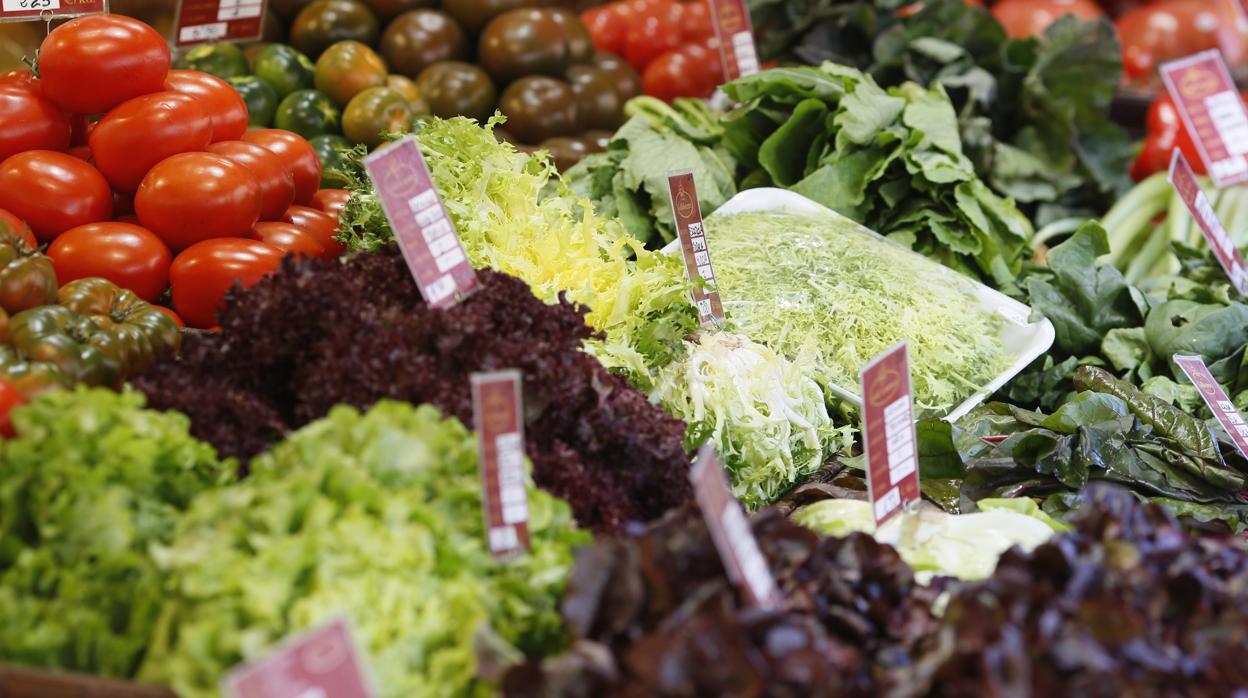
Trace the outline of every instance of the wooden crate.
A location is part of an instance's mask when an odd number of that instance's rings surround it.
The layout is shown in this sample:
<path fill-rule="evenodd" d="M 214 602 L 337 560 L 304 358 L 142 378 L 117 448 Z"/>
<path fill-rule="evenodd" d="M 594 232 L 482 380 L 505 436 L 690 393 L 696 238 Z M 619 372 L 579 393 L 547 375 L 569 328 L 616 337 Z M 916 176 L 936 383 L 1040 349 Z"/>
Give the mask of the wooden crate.
<path fill-rule="evenodd" d="M 166 688 L 77 674 L 56 672 L 0 664 L 0 698 L 177 698 L 176 694 Z"/>

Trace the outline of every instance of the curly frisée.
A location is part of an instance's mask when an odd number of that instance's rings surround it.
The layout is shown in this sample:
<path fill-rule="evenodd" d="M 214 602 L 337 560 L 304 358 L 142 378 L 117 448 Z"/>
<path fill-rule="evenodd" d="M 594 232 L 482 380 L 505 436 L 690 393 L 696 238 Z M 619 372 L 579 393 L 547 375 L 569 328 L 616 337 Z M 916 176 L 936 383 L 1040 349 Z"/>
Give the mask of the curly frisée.
<path fill-rule="evenodd" d="M 903 340 L 909 341 L 914 396 L 920 416 L 941 416 L 981 390 L 1011 363 L 998 333 L 1004 319 L 982 308 L 975 298 L 973 282 L 873 234 L 852 221 L 833 213 L 812 216 L 777 212 L 752 212 L 710 216 L 706 232 L 715 255 L 717 284 L 733 329 L 785 356 L 794 357 L 814 346 L 814 375 L 820 383 L 857 394 L 860 368 L 881 352 Z"/>

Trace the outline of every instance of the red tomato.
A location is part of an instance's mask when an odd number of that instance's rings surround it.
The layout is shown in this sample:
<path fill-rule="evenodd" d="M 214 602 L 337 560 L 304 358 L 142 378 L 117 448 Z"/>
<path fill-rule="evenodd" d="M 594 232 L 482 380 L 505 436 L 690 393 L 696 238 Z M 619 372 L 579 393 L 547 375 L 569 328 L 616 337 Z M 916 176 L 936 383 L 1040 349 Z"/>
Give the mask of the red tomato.
<path fill-rule="evenodd" d="M 1220 47 L 1219 30 L 1236 26 L 1233 18 L 1227 18 L 1226 27 L 1222 27 L 1224 19 L 1215 4 L 1206 0 L 1167 0 L 1131 11 L 1118 18 L 1116 25 L 1122 46 L 1124 69 L 1129 80 L 1151 76 L 1161 63 L 1205 50 Z"/>
<path fill-rule="evenodd" d="M 0 208 L 0 228 L 6 227 L 12 232 L 20 236 L 31 249 L 38 248 L 39 244 L 29 226 L 22 220 L 13 214 L 6 210 Z"/>
<path fill-rule="evenodd" d="M 325 248 L 307 231 L 287 222 L 265 221 L 256 224 L 252 231 L 251 237 L 274 246 L 289 254 L 310 256 L 319 258 L 325 256 Z"/>
<path fill-rule="evenodd" d="M 40 241 L 49 242 L 66 230 L 83 224 L 109 220 L 112 216 L 112 192 L 103 176 L 91 165 L 68 154 L 44 150 L 33 150 L 14 155 L 0 163 L 0 206 L 28 223 Z"/>
<path fill-rule="evenodd" d="M 278 155 L 292 172 L 295 182 L 295 203 L 302 205 L 308 204 L 319 189 L 321 174 L 321 166 L 314 150 L 307 140 L 298 135 L 288 131 L 277 129 L 258 129 L 247 132 L 241 140 L 266 148 Z"/>
<path fill-rule="evenodd" d="M 329 215 L 337 220 L 350 197 L 350 192 L 344 189 L 322 189 L 314 196 L 311 206 Z"/>
<path fill-rule="evenodd" d="M 623 53 L 629 26 L 629 17 L 631 13 L 623 3 L 613 3 L 608 5 L 587 10 L 581 16 L 581 20 L 590 33 L 595 49 L 619 55 Z"/>
<path fill-rule="evenodd" d="M 5 380 L 0 380 L 0 436 L 7 438 L 13 438 L 15 434 L 11 419 L 11 413 L 14 408 L 26 403 L 26 399 L 12 382 Z"/>
<path fill-rule="evenodd" d="M 92 154 L 90 148 L 87 146 L 74 146 L 65 151 L 68 154 L 87 163 L 94 165 Z"/>
<path fill-rule="evenodd" d="M 255 176 L 260 187 L 262 202 L 260 220 L 265 221 L 279 220 L 292 203 L 296 192 L 293 174 L 278 155 L 260 146 L 243 141 L 225 141 L 210 145 L 207 150 L 245 167 Z"/>
<path fill-rule="evenodd" d="M 161 162 L 146 175 L 135 197 L 136 212 L 143 226 L 155 233 L 176 252 L 211 238 L 245 236 L 258 221 L 261 207 L 261 194 L 258 182 L 248 169 L 218 155 L 200 152 L 175 155 Z"/>
<path fill-rule="evenodd" d="M 324 249 L 324 256 L 331 259 L 340 256 L 345 249 L 342 244 L 335 240 L 338 218 L 316 209 L 303 206 L 291 206 L 282 219 L 283 221 L 292 224 L 310 234 Z"/>
<path fill-rule="evenodd" d="M 624 57 L 638 72 L 643 72 L 649 64 L 663 54 L 678 47 L 681 43 L 681 33 L 679 24 L 672 21 L 670 16 L 664 16 L 660 9 L 636 14 L 631 21 L 627 35 Z"/>
<path fill-rule="evenodd" d="M 1050 25 L 1065 15 L 1073 15 L 1082 19 L 1097 19 L 1104 15 L 1102 10 L 1093 0 L 1002 0 L 994 5 L 991 10 L 994 17 L 1001 23 L 1009 37 L 1017 39 L 1043 35 Z"/>
<path fill-rule="evenodd" d="M 96 166 L 116 190 L 132 193 L 136 191 L 148 171 L 161 161 L 175 154 L 203 150 L 209 143 L 213 132 L 211 118 L 205 106 L 193 97 L 171 91 L 164 91 L 128 100 L 107 113 L 90 132 L 89 143 Z"/>
<path fill-rule="evenodd" d="M 711 17 L 709 8 L 705 0 L 696 0 L 684 5 L 681 21 L 681 31 L 682 39 L 686 41 L 700 41 L 715 36 L 714 26 Z"/>
<path fill-rule="evenodd" d="M 157 305 L 153 305 L 153 308 L 165 314 L 171 318 L 179 328 L 185 328 L 185 323 L 179 315 L 171 309 L 164 306 Z"/>
<path fill-rule="evenodd" d="M 705 68 L 701 72 L 705 75 L 706 81 L 703 92 L 696 96 L 707 98 L 714 94 L 715 89 L 725 81 L 723 62 L 719 47 L 719 40 L 715 37 L 711 37 L 700 42 L 688 45 L 677 50 L 691 61 Z"/>
<path fill-rule="evenodd" d="M 242 97 L 233 87 L 223 80 L 211 74 L 192 70 L 171 70 L 168 75 L 165 84 L 166 89 L 190 96 L 200 101 L 210 115 L 213 129 L 212 142 L 216 142 L 240 139 L 247 130 L 249 121 L 248 109 Z"/>
<path fill-rule="evenodd" d="M 39 70 L 43 94 L 67 112 L 83 114 L 102 114 L 128 99 L 162 90 L 170 65 L 170 48 L 164 37 L 143 22 L 116 14 L 95 14 L 76 18 L 54 29 L 43 41 L 39 51 Z"/>
<path fill-rule="evenodd" d="M 168 275 L 172 256 L 167 246 L 152 232 L 140 226 L 116 222 L 103 222 L 89 224 L 71 229 L 59 236 L 48 248 L 47 255 L 52 258 L 58 282 L 63 285 L 74 280 L 90 277 L 102 277 L 150 302 L 158 300 L 168 286 Z"/>
<path fill-rule="evenodd" d="M 190 327 L 207 328 L 214 326 L 217 311 L 221 308 L 227 291 L 236 283 L 248 288 L 261 280 L 265 275 L 277 269 L 285 253 L 272 245 L 255 240 L 231 237 L 205 240 L 188 248 L 175 257 L 170 270 L 170 280 L 174 308 Z"/>
<path fill-rule="evenodd" d="M 0 85 L 0 161 L 25 150 L 49 150 L 62 151 L 69 148 L 71 133 L 69 120 L 57 106 L 39 94 L 37 90 L 16 85 Z"/>
<path fill-rule="evenodd" d="M 24 87 L 28 87 L 38 84 L 32 70 L 13 70 L 0 77 L 0 85 L 8 85 Z"/>
<path fill-rule="evenodd" d="M 672 51 L 662 55 L 645 69 L 642 78 L 643 93 L 669 102 L 678 97 L 710 97 L 719 81 L 712 73 L 709 58 L 704 56 L 700 61 L 684 51 Z"/>

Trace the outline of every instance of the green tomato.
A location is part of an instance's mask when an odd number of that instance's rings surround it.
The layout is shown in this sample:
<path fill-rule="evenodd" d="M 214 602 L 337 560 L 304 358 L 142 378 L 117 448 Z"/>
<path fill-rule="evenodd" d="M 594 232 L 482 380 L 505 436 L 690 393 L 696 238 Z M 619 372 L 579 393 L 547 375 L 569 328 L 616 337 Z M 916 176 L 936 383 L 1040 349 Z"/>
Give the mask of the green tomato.
<path fill-rule="evenodd" d="M 243 53 L 236 45 L 228 43 L 197 45 L 175 62 L 175 68 L 195 70 L 212 74 L 226 80 L 237 77 L 248 75 L 250 71 L 247 61 Z"/>
<path fill-rule="evenodd" d="M 243 98 L 248 110 L 250 126 L 263 128 L 272 126 L 279 102 L 277 91 L 266 81 L 254 76 L 241 76 L 227 80 Z"/>
<path fill-rule="evenodd" d="M 334 134 L 323 134 L 309 140 L 322 166 L 321 189 L 328 189 L 345 188 L 348 183 L 343 177 L 334 174 L 332 170 L 340 170 L 345 166 L 343 152 L 352 148 L 352 144 L 342 136 Z"/>
<path fill-rule="evenodd" d="M 319 135 L 338 133 L 341 128 L 341 112 L 330 97 L 321 91 L 310 89 L 295 91 L 282 100 L 278 107 L 274 123 L 277 128 L 291 131 L 309 139 Z"/>
<path fill-rule="evenodd" d="M 275 88 L 280 99 L 296 91 L 313 87 L 315 67 L 308 57 L 291 47 L 283 44 L 273 44 L 262 49 L 256 56 L 254 66 L 254 75 L 263 79 Z"/>

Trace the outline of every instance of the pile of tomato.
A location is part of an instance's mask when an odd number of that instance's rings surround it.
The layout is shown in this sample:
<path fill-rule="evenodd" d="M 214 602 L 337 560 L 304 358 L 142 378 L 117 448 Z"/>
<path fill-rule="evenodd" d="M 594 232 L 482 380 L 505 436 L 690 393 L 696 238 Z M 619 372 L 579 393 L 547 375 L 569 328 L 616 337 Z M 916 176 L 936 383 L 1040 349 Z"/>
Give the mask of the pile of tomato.
<path fill-rule="evenodd" d="M 104 14 L 77 18 L 53 30 L 42 43 L 35 71 L 18 71 L 0 78 L 0 226 L 24 233 L 28 242 L 44 246 L 59 285 L 86 278 L 102 277 L 146 302 L 172 307 L 174 315 L 191 327 L 211 328 L 226 291 L 235 283 L 252 284 L 277 267 L 287 253 L 330 257 L 342 253 L 334 237 L 345 192 L 320 192 L 321 168 L 313 148 L 299 135 L 276 129 L 248 130 L 248 110 L 239 93 L 219 77 L 193 70 L 171 70 L 169 44 L 150 26 L 123 16 Z"/>
<path fill-rule="evenodd" d="M 716 37 L 707 0 L 680 2 L 673 0 L 624 0 L 588 10 L 580 16 L 589 31 L 597 50 L 621 56 L 641 74 L 642 92 L 669 101 L 678 97 L 708 98 L 723 81 L 723 69 L 719 43 Z"/>

